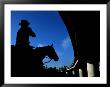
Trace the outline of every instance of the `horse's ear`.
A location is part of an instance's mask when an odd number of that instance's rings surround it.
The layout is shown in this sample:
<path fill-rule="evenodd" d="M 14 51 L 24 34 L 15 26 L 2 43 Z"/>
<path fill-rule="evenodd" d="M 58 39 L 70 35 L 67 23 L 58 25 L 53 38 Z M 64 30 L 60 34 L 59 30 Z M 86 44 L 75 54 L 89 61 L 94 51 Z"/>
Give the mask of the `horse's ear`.
<path fill-rule="evenodd" d="M 53 43 L 51 45 L 53 48 Z"/>

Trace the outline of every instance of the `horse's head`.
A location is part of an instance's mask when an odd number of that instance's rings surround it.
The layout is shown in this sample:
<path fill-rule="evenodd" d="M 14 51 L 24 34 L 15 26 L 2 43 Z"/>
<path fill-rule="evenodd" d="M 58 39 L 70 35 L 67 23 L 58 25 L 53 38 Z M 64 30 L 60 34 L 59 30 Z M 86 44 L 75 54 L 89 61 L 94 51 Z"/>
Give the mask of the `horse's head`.
<path fill-rule="evenodd" d="M 48 55 L 49 58 L 55 60 L 53 61 L 58 61 L 59 59 L 59 58 L 56 52 L 55 51 L 54 46 L 53 48 L 53 44 L 51 45 L 45 46 L 47 47 Z"/>
<path fill-rule="evenodd" d="M 42 47 L 36 47 L 36 49 L 34 51 L 37 58 L 41 58 L 42 61 L 44 57 L 45 59 L 45 56 L 48 56 L 49 58 L 55 60 L 53 61 L 58 61 L 59 58 L 56 52 L 55 51 L 54 47 L 53 49 L 53 45 L 54 44 Z"/>

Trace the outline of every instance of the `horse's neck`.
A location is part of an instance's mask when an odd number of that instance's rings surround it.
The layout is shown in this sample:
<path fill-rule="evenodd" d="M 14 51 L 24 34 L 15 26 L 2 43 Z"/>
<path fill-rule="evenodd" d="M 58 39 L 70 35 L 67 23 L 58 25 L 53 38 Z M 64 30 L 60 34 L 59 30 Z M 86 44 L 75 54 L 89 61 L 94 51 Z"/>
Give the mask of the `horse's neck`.
<path fill-rule="evenodd" d="M 44 50 L 42 50 L 43 55 L 42 53 L 41 58 L 42 62 L 43 60 L 44 59 L 47 54 L 48 56 L 47 51 L 45 48 Z"/>
<path fill-rule="evenodd" d="M 43 60 L 47 54 L 47 52 L 46 48 L 39 48 L 37 52 L 38 55 L 39 53 L 39 56 L 38 56 L 42 62 Z"/>

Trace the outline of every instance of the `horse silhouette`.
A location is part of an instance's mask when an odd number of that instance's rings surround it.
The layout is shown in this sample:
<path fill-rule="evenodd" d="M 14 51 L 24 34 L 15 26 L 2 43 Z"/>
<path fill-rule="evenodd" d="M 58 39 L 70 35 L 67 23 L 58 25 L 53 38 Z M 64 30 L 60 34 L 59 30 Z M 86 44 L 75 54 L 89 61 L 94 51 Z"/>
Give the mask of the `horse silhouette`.
<path fill-rule="evenodd" d="M 47 46 L 41 47 L 37 47 L 34 49 L 28 48 L 30 47 L 26 48 L 19 48 L 15 46 L 12 46 L 12 51 L 11 49 L 12 54 L 11 52 L 12 58 L 12 73 L 13 73 L 15 74 L 11 76 L 42 76 L 43 72 L 43 58 L 44 60 L 45 56 L 49 56 L 47 57 L 52 60 L 53 59 L 54 61 L 58 61 L 59 59 L 59 58 L 53 46 L 54 45 L 49 45 Z"/>

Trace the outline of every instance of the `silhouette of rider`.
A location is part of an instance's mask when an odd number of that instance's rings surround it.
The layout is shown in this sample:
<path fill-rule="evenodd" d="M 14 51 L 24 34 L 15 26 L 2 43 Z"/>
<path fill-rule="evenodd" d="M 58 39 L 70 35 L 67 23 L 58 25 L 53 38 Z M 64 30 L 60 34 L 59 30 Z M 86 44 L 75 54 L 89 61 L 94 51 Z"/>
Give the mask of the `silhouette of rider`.
<path fill-rule="evenodd" d="M 18 24 L 21 26 L 17 33 L 16 44 L 18 46 L 26 46 L 24 47 L 29 46 L 29 42 L 30 44 L 29 40 L 29 36 L 36 37 L 35 33 L 34 33 L 30 27 L 27 25 L 31 24 L 26 20 L 21 20 L 21 23 Z"/>

